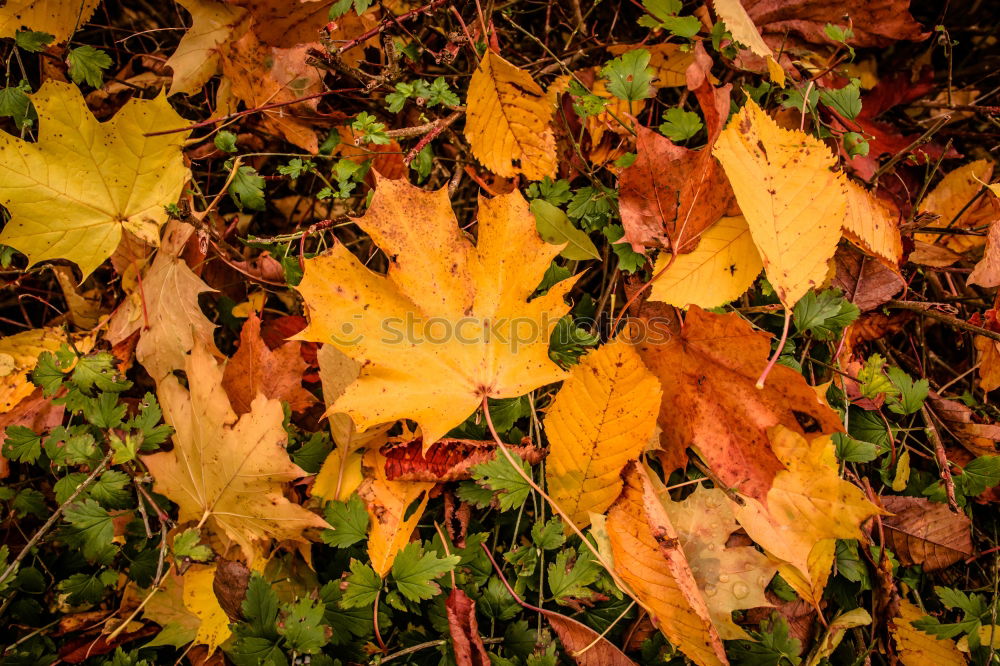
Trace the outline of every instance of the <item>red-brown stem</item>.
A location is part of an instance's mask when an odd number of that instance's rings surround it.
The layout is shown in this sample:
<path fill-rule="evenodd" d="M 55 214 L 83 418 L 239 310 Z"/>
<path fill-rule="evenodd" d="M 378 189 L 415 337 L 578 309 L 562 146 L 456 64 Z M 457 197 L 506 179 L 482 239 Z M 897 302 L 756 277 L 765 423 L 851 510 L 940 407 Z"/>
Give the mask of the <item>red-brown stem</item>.
<path fill-rule="evenodd" d="M 788 337 L 792 312 L 786 307 L 783 331 L 777 347 L 761 375 L 758 379 L 756 384 L 756 388 L 763 389 L 767 377 L 774 366 L 783 350 Z"/>

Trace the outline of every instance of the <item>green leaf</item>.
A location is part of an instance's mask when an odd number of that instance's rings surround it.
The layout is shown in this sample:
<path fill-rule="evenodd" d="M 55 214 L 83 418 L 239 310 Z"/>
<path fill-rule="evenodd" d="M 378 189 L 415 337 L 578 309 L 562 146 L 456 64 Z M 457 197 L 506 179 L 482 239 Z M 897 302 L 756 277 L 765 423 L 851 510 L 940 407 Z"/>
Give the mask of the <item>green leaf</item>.
<path fill-rule="evenodd" d="M 829 289 L 818 293 L 813 291 L 807 292 L 794 306 L 793 313 L 796 329 L 800 332 L 809 332 L 818 340 L 832 340 L 838 337 L 843 330 L 860 316 L 860 310 L 853 304 L 846 300 L 838 290 Z"/>
<path fill-rule="evenodd" d="M 760 626 L 760 631 L 748 631 L 752 641 L 741 640 L 733 643 L 732 654 L 735 663 L 745 666 L 796 666 L 802 662 L 799 656 L 802 649 L 800 640 L 791 637 L 789 626 L 784 618 L 773 612 L 770 621 L 764 620 Z"/>
<path fill-rule="evenodd" d="M 537 632 L 530 628 L 526 620 L 518 620 L 518 621 L 508 624 L 504 634 L 503 646 L 514 655 L 523 659 L 533 652 L 537 641 Z"/>
<path fill-rule="evenodd" d="M 226 130 L 222 130 L 217 133 L 213 140 L 214 145 L 220 150 L 227 153 L 233 153 L 238 150 L 236 144 L 237 138 L 236 134 Z"/>
<path fill-rule="evenodd" d="M 127 507 L 131 504 L 132 498 L 131 490 L 127 489 L 130 485 L 131 477 L 123 472 L 116 470 L 106 470 L 88 489 L 88 495 L 103 506 L 114 509 L 122 509 Z"/>
<path fill-rule="evenodd" d="M 987 489 L 1000 484 L 1000 456 L 991 455 L 976 458 L 963 467 L 961 476 L 956 477 L 956 481 L 961 480 L 962 491 L 965 495 L 974 496 L 979 495 Z"/>
<path fill-rule="evenodd" d="M 873 399 L 882 394 L 889 396 L 895 396 L 899 395 L 899 390 L 884 373 L 885 360 L 880 354 L 872 354 L 866 361 L 864 366 L 858 372 L 857 378 L 860 385 L 860 392 L 863 397 Z"/>
<path fill-rule="evenodd" d="M 564 603 L 570 598 L 590 598 L 595 593 L 586 587 L 597 581 L 601 573 L 601 569 L 588 549 L 582 546 L 571 566 L 570 559 L 574 554 L 569 550 L 560 551 L 557 555 L 555 561 L 548 565 L 547 578 L 550 590 L 557 603 Z"/>
<path fill-rule="evenodd" d="M 820 101 L 827 106 L 848 119 L 853 120 L 860 114 L 862 107 L 860 92 L 860 83 L 859 79 L 854 79 L 841 89 L 822 89 L 819 94 Z"/>
<path fill-rule="evenodd" d="M 530 408 L 527 396 L 521 396 L 513 398 L 501 399 L 488 398 L 488 405 L 490 416 L 495 429 L 501 433 L 509 431 L 518 419 L 529 415 Z"/>
<path fill-rule="evenodd" d="M 45 495 L 41 492 L 35 489 L 29 488 L 22 488 L 13 499 L 11 503 L 11 507 L 15 512 L 18 518 L 22 518 L 30 514 L 40 518 L 46 517 L 49 512 L 45 503 Z"/>
<path fill-rule="evenodd" d="M 862 463 L 869 462 L 877 458 L 879 454 L 876 446 L 869 442 L 861 441 L 843 433 L 834 433 L 832 437 L 836 448 L 836 457 L 843 462 L 847 462 Z"/>
<path fill-rule="evenodd" d="M 679 37 L 688 38 L 692 37 L 699 32 L 701 25 L 700 20 L 693 16 L 680 17 L 675 15 L 682 10 L 682 3 L 678 0 L 643 0 L 643 6 L 650 15 L 641 17 L 638 21 L 639 25 L 653 29 L 665 29 L 669 32 Z"/>
<path fill-rule="evenodd" d="M 372 633 L 372 614 L 370 609 L 364 607 L 347 609 L 343 608 L 341 604 L 343 592 L 340 588 L 339 581 L 331 581 L 323 586 L 320 592 L 320 598 L 325 605 L 324 623 L 335 629 L 331 638 L 331 643 L 337 645 L 349 642 L 351 637 L 363 637 Z M 345 630 L 350 635 L 345 635 Z"/>
<path fill-rule="evenodd" d="M 41 453 L 41 437 L 28 427 L 14 425 L 7 427 L 5 431 L 6 437 L 2 450 L 3 456 L 11 460 L 27 463 L 35 463 Z"/>
<path fill-rule="evenodd" d="M 290 649 L 302 654 L 317 654 L 327 642 L 326 628 L 323 623 L 325 606 L 322 602 L 317 602 L 310 599 L 301 599 L 287 606 L 283 614 L 282 622 L 278 626 L 278 631 L 285 639 Z"/>
<path fill-rule="evenodd" d="M 532 540 L 537 547 L 543 550 L 554 550 L 562 547 L 566 539 L 564 532 L 564 525 L 561 519 L 557 517 L 554 517 L 542 524 L 537 522 L 533 525 L 531 530 Z"/>
<path fill-rule="evenodd" d="M 453 569 L 460 559 L 456 554 L 441 558 L 434 552 L 424 552 L 422 545 L 418 542 L 411 542 L 398 553 L 392 565 L 391 575 L 400 593 L 409 600 L 414 602 L 432 598 L 440 592 L 440 587 L 433 581 Z"/>
<path fill-rule="evenodd" d="M 578 260 L 601 259 L 597 249 L 586 233 L 574 227 L 566 213 L 543 199 L 539 198 L 531 201 L 530 208 L 535 217 L 537 232 L 545 242 L 554 245 L 566 245 L 559 254 L 569 259 Z"/>
<path fill-rule="evenodd" d="M 88 422 L 99 428 L 106 429 L 116 428 L 121 424 L 127 410 L 127 406 L 119 403 L 117 394 L 110 392 L 103 392 L 96 397 L 85 402 L 84 415 Z"/>
<path fill-rule="evenodd" d="M 608 79 L 607 90 L 614 96 L 627 101 L 636 101 L 648 98 L 652 96 L 651 86 L 653 77 L 653 70 L 649 67 L 650 53 L 644 49 L 636 49 L 627 52 L 609 62 L 601 71 L 601 75 Z"/>
<path fill-rule="evenodd" d="M 293 461 L 308 473 L 313 474 L 317 473 L 332 449 L 332 442 L 329 435 L 325 432 L 312 433 L 307 441 L 298 448 L 292 455 Z"/>
<path fill-rule="evenodd" d="M 63 381 L 66 377 L 62 370 L 61 365 L 53 353 L 45 351 L 39 357 L 38 362 L 31 375 L 32 382 L 42 388 L 45 397 L 49 397 L 53 395 L 61 388 Z"/>
<path fill-rule="evenodd" d="M 460 105 L 460 99 L 451 89 L 446 80 L 442 77 L 437 77 L 429 86 L 426 93 L 427 106 L 432 107 L 439 105 L 450 107 L 454 107 Z"/>
<path fill-rule="evenodd" d="M 61 478 L 54 484 L 53 489 L 56 501 L 59 505 L 65 503 L 82 482 L 87 478 L 87 474 L 80 472 L 72 472 Z M 85 499 L 87 495 L 83 494 L 81 499 Z"/>
<path fill-rule="evenodd" d="M 14 120 L 16 127 L 20 130 L 27 126 L 31 126 L 37 120 L 37 116 L 28 96 L 31 88 L 23 80 L 20 85 L 6 87 L 0 90 L 0 116 L 10 117 Z"/>
<path fill-rule="evenodd" d="M 887 372 L 889 379 L 899 391 L 899 396 L 890 396 L 888 406 L 891 411 L 898 414 L 912 414 L 920 410 L 929 392 L 929 382 L 925 379 L 921 379 L 915 382 L 910 378 L 908 374 L 898 367 L 890 367 Z"/>
<path fill-rule="evenodd" d="M 229 187 L 228 191 L 232 200 L 241 210 L 246 209 L 250 210 L 261 211 L 265 209 L 264 180 L 252 166 L 240 166 Z"/>
<path fill-rule="evenodd" d="M 200 544 L 201 535 L 197 528 L 190 528 L 175 536 L 172 549 L 175 560 L 182 560 L 186 558 L 194 561 L 203 562 L 210 560 L 213 553 L 212 549 L 208 546 Z"/>
<path fill-rule="evenodd" d="M 162 413 L 154 394 L 148 391 L 138 405 L 139 410 L 136 415 L 129 419 L 124 426 L 128 429 L 141 431 L 141 450 L 146 452 L 154 450 L 169 438 L 173 431 L 172 427 L 162 423 Z"/>
<path fill-rule="evenodd" d="M 847 422 L 849 434 L 859 440 L 872 443 L 879 447 L 889 448 L 889 435 L 886 424 L 882 420 L 877 413 L 854 408 L 850 410 Z"/>
<path fill-rule="evenodd" d="M 377 145 L 386 145 L 391 143 L 391 139 L 385 132 L 385 124 L 376 121 L 376 117 L 368 112 L 362 111 L 356 117 L 350 127 L 361 135 L 361 140 L 365 142 L 373 143 Z"/>
<path fill-rule="evenodd" d="M 683 142 L 695 136 L 704 126 L 698 114 L 683 109 L 679 107 L 673 107 L 666 110 L 663 114 L 663 122 L 659 127 L 659 131 L 674 142 Z"/>
<path fill-rule="evenodd" d="M 515 601 L 498 577 L 494 575 L 490 577 L 485 587 L 478 590 L 477 603 L 477 610 L 481 612 L 491 620 L 503 622 L 515 617 L 521 610 L 521 606 Z"/>
<path fill-rule="evenodd" d="M 364 504 L 358 495 L 354 493 L 347 502 L 335 501 L 328 502 L 324 508 L 324 517 L 333 529 L 324 530 L 321 534 L 323 542 L 331 546 L 339 548 L 348 547 L 366 539 L 369 522 L 369 517 Z"/>
<path fill-rule="evenodd" d="M 576 364 L 581 356 L 589 349 L 600 343 L 599 337 L 591 334 L 576 325 L 572 317 L 567 315 L 558 321 L 550 336 L 549 358 L 563 367 L 568 367 Z"/>
<path fill-rule="evenodd" d="M 372 605 L 376 599 L 382 587 L 382 581 L 378 574 L 369 566 L 357 560 L 352 558 L 350 565 L 351 574 L 346 577 L 347 586 L 340 601 L 341 607 L 347 609 Z"/>
<path fill-rule="evenodd" d="M 91 561 L 101 559 L 109 553 L 109 548 L 114 549 L 113 542 L 114 532 L 112 516 L 93 499 L 87 499 L 82 502 L 78 502 L 68 505 L 64 511 L 64 516 L 70 526 L 63 531 L 63 538 L 72 544 L 79 545 L 85 558 Z"/>
<path fill-rule="evenodd" d="M 593 187 L 587 186 L 579 189 L 575 192 L 566 212 L 569 217 L 576 221 L 587 231 L 593 231 L 601 229 L 610 223 L 612 218 L 617 214 L 617 194 L 615 190 L 602 187 Z"/>
<path fill-rule="evenodd" d="M 95 88 L 100 88 L 103 84 L 103 71 L 112 65 L 112 59 L 104 51 L 86 45 L 72 49 L 67 56 L 70 78 L 78 85 L 84 82 Z"/>
<path fill-rule="evenodd" d="M 288 176 L 294 180 L 309 172 L 315 169 L 314 163 L 309 160 L 304 161 L 300 158 L 294 158 L 289 161 L 287 165 L 279 166 L 277 170 L 279 174 Z"/>
<path fill-rule="evenodd" d="M 521 506 L 530 494 L 531 487 L 511 465 L 504 455 L 496 455 L 493 460 L 473 466 L 470 470 L 473 479 L 477 481 L 480 485 L 498 493 L 497 498 L 501 511 L 507 511 Z M 510 453 L 515 461 L 527 475 L 531 474 L 530 467 L 515 453 Z"/>
<path fill-rule="evenodd" d="M 278 599 L 276 593 L 266 579 L 258 573 L 254 572 L 249 580 L 246 595 L 241 605 L 242 612 L 250 631 L 252 635 L 274 639 L 278 636 L 276 627 L 278 612 Z"/>
<path fill-rule="evenodd" d="M 546 293 L 551 287 L 565 279 L 568 279 L 572 274 L 568 268 L 560 265 L 554 260 L 550 264 L 537 288 L 537 292 Z"/>
<path fill-rule="evenodd" d="M 526 192 L 526 196 L 530 199 L 540 198 L 555 206 L 560 206 L 568 202 L 572 197 L 569 181 L 564 179 L 553 181 L 546 175 L 542 181 L 531 183 Z"/>
<path fill-rule="evenodd" d="M 329 8 L 329 19 L 334 20 L 344 15 L 353 7 L 359 16 L 365 12 L 372 4 L 374 0 L 338 0 Z"/>
<path fill-rule="evenodd" d="M 433 166 L 434 153 L 431 144 L 427 144 L 420 150 L 416 156 L 410 163 L 410 168 L 416 172 L 418 177 L 418 183 L 423 183 L 429 176 L 432 170 Z"/>
<path fill-rule="evenodd" d="M 70 380 L 82 391 L 88 395 L 96 387 L 99 391 L 121 392 L 131 387 L 131 382 L 119 378 L 114 356 L 108 352 L 99 352 L 94 354 L 80 357 L 71 374 Z"/>
<path fill-rule="evenodd" d="M 647 264 L 647 256 L 634 250 L 629 242 L 618 242 L 624 237 L 624 228 L 620 225 L 614 224 L 610 224 L 601 230 L 610 244 L 612 250 L 618 259 L 618 266 L 621 271 L 631 274 L 639 270 Z"/>
<path fill-rule="evenodd" d="M 71 604 L 88 603 L 96 603 L 102 600 L 107 589 L 117 581 L 118 573 L 110 568 L 97 573 L 88 574 L 80 573 L 73 574 L 68 578 L 59 582 L 58 587 L 59 591 L 68 595 L 68 600 Z"/>
<path fill-rule="evenodd" d="M 43 32 L 29 31 L 19 31 L 14 36 L 16 45 L 23 50 L 30 52 L 41 52 L 45 50 L 49 44 L 55 39 L 54 35 Z"/>

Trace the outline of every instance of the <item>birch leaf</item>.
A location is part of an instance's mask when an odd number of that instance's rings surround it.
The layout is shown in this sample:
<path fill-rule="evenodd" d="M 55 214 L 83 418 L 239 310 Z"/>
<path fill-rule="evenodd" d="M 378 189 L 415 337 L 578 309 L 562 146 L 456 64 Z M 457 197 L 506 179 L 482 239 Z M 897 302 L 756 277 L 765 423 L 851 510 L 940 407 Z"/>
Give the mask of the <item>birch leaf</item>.
<path fill-rule="evenodd" d="M 661 391 L 658 380 L 643 364 L 635 350 L 627 342 L 616 340 L 588 354 L 575 366 L 549 409 L 544 424 L 550 445 L 546 474 L 549 492 L 555 501 L 579 528 L 589 525 L 589 512 L 602 513 L 612 504 L 622 489 L 621 471 L 630 460 L 637 459 L 655 429 Z"/>

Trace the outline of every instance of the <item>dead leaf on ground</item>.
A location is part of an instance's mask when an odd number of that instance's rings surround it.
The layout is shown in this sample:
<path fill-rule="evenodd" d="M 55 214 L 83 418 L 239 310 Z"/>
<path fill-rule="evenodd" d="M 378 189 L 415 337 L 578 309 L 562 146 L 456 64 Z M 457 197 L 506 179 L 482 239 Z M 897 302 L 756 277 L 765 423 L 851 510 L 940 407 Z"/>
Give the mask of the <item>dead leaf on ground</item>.
<path fill-rule="evenodd" d="M 884 508 L 895 515 L 882 517 L 882 522 L 887 544 L 905 566 L 920 565 L 925 572 L 941 570 L 972 554 L 973 550 L 969 518 L 963 514 L 956 514 L 945 504 L 934 502 L 921 497 L 883 496 L 880 500 Z"/>

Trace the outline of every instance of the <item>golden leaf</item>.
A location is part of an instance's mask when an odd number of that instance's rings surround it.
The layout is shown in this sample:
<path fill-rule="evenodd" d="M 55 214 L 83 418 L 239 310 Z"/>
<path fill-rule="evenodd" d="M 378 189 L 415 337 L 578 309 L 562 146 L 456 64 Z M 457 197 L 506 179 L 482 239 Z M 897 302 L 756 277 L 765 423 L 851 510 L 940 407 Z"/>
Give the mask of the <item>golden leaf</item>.
<path fill-rule="evenodd" d="M 983 391 L 988 392 L 1000 387 L 1000 342 L 984 336 L 976 335 L 973 340 L 974 345 L 979 354 L 979 384 Z"/>
<path fill-rule="evenodd" d="M 835 252 L 845 218 L 846 196 L 843 174 L 832 170 L 838 160 L 821 141 L 800 131 L 782 129 L 751 100 L 732 119 L 717 141 L 713 153 L 723 165 L 762 259 L 767 276 L 786 308 L 791 308 L 810 288 L 823 284 L 828 270 L 828 262 Z"/>
<path fill-rule="evenodd" d="M 886 205 L 853 180 L 845 179 L 847 203 L 843 232 L 848 239 L 863 250 L 880 258 L 885 262 L 893 266 L 897 265 L 902 259 L 903 250 L 897 215 L 889 210 Z"/>
<path fill-rule="evenodd" d="M 631 463 L 624 476 L 625 486 L 620 497 L 610 509 L 607 516 L 606 528 L 614 557 L 614 567 L 619 576 L 630 588 L 641 605 L 648 610 L 654 622 L 672 643 L 699 666 L 728 664 L 719 634 L 712 623 L 710 612 L 698 588 L 679 541 L 679 537 L 653 487 L 647 472 L 637 463 Z"/>
<path fill-rule="evenodd" d="M 762 263 L 745 218 L 741 216 L 723 217 L 701 234 L 699 243 L 693 252 L 678 255 L 665 271 L 653 284 L 650 294 L 650 300 L 662 301 L 683 308 L 693 304 L 705 308 L 714 308 L 725 304 L 737 298 L 751 286 L 762 269 Z M 654 275 L 666 268 L 670 258 L 669 253 L 662 253 L 655 264 Z"/>
<path fill-rule="evenodd" d="M 521 172 L 530 180 L 541 180 L 545 175 L 555 179 L 557 167 L 555 141 L 550 123 L 554 110 L 541 88 L 531 77 L 529 73 L 513 65 L 492 51 L 487 50 L 471 79 L 468 92 L 468 105 L 465 134 L 474 155 L 484 166 L 502 177 L 512 177 Z"/>
<path fill-rule="evenodd" d="M 203 526 L 224 545 L 236 543 L 250 562 L 272 541 L 308 543 L 304 532 L 310 528 L 328 528 L 324 520 L 283 496 L 284 484 L 307 474 L 291 461 L 285 448 L 286 434 L 282 426 L 283 414 L 280 402 L 259 396 L 253 401 L 250 412 L 237 419 L 222 386 L 222 370 L 203 345 L 195 345 L 186 365 L 188 390 L 171 373 L 158 383 L 157 392 L 166 422 L 175 429 L 173 450 L 144 456 L 143 460 L 154 479 L 154 489 L 179 505 L 179 523 L 193 522 Z"/>
<path fill-rule="evenodd" d="M 421 518 L 429 498 L 429 493 L 435 484 L 428 482 L 390 481 L 378 477 L 366 479 L 358 490 L 358 494 L 365 502 L 369 516 L 368 553 L 374 570 L 383 578 L 389 571 L 396 556 L 409 542 L 414 529 Z M 410 508 L 416 502 L 416 508 Z"/>
<path fill-rule="evenodd" d="M 751 546 L 726 547 L 729 537 L 740 528 L 734 513 L 735 503 L 719 488 L 708 489 L 699 485 L 693 493 L 680 502 L 672 502 L 658 479 L 649 475 L 677 533 L 695 580 L 703 594 L 714 625 L 723 640 L 747 639 L 749 635 L 732 621 L 732 611 L 772 605 L 765 596 L 765 589 L 777 571 L 777 566 L 766 556 Z"/>
<path fill-rule="evenodd" d="M 768 430 L 772 449 L 784 466 L 775 476 L 765 504 L 752 497 L 743 497 L 745 505 L 735 508 L 736 518 L 751 538 L 771 556 L 780 561 L 779 572 L 803 599 L 817 607 L 833 563 L 836 539 L 865 539 L 859 525 L 882 511 L 870 502 L 859 488 L 840 478 L 832 439 L 824 434 L 808 441 L 796 432 L 779 425 Z"/>
<path fill-rule="evenodd" d="M 53 327 L 34 329 L 0 338 L 0 414 L 7 413 L 25 398 L 32 394 L 36 387 L 28 377 L 38 361 L 38 356 L 45 351 L 55 352 L 67 339 L 64 329 Z"/>
<path fill-rule="evenodd" d="M 661 393 L 659 382 L 646 368 L 630 344 L 617 339 L 588 354 L 575 366 L 547 412 L 543 426 L 551 444 L 545 473 L 550 495 L 580 529 L 590 523 L 589 512 L 602 513 L 614 502 L 622 488 L 621 471 L 629 461 L 637 459 L 654 431 Z"/>
<path fill-rule="evenodd" d="M 200 623 L 194 640 L 196 644 L 206 645 L 210 654 L 230 637 L 229 619 L 219 603 L 213 588 L 216 567 L 212 565 L 207 567 L 191 567 L 184 573 L 183 600 L 185 608 L 199 619 Z"/>
<path fill-rule="evenodd" d="M 78 86 L 49 80 L 31 98 L 39 117 L 39 139 L 34 144 L 0 132 L 0 202 L 11 212 L 11 218 L 0 234 L 0 243 L 11 245 L 28 256 L 32 264 L 51 259 L 67 259 L 79 265 L 85 278 L 113 253 L 126 229 L 149 243 L 157 244 L 160 227 L 168 220 L 165 205 L 175 203 L 189 174 L 180 151 L 189 133 L 177 132 L 159 136 L 144 136 L 158 130 L 180 128 L 188 124 L 171 108 L 163 94 L 152 100 L 130 99 L 111 120 L 99 123 L 86 106 Z"/>
<path fill-rule="evenodd" d="M 298 338 L 332 344 L 362 365 L 360 374 L 329 411 L 348 413 L 361 430 L 407 417 L 420 423 L 425 450 L 472 414 L 486 397 L 511 399 L 566 376 L 548 357 L 549 332 L 568 309 L 562 298 L 575 280 L 558 282 L 543 296 L 528 301 L 560 247 L 544 243 L 535 230 L 535 220 L 518 191 L 479 201 L 478 245 L 474 246 L 459 229 L 445 189 L 429 193 L 402 181 L 380 180 L 368 211 L 355 221 L 389 257 L 389 271 L 383 276 L 368 269 L 342 245 L 306 263 L 305 275 L 298 288 L 305 300 L 311 324 Z"/>
<path fill-rule="evenodd" d="M 30 31 L 43 32 L 53 35 L 56 42 L 62 42 L 66 40 L 89 20 L 100 3 L 100 0 L 9 0 L 0 10 L 0 38 L 14 38 L 17 31 L 23 27 Z"/>
<path fill-rule="evenodd" d="M 717 15 L 724 23 L 734 40 L 745 46 L 755 55 L 765 58 L 771 79 L 780 87 L 784 87 L 785 81 L 784 71 L 776 61 L 773 52 L 763 39 L 760 32 L 742 4 L 741 0 L 714 0 L 713 4 Z"/>
<path fill-rule="evenodd" d="M 247 11 L 231 4 L 214 0 L 178 0 L 179 4 L 191 14 L 193 24 L 183 35 L 174 52 L 165 63 L 174 70 L 169 95 L 180 93 L 193 94 L 199 91 L 209 79 L 219 71 L 221 50 L 230 42 L 238 40 L 245 32 L 249 24 Z"/>
<path fill-rule="evenodd" d="M 958 650 L 954 641 L 946 639 L 940 639 L 936 636 L 923 632 L 912 625 L 914 621 L 920 619 L 926 615 L 920 608 L 904 599 L 900 601 L 900 616 L 892 620 L 891 633 L 896 642 L 898 658 L 904 666 L 963 666 L 968 662 Z"/>
<path fill-rule="evenodd" d="M 995 167 L 989 160 L 977 160 L 957 168 L 945 175 L 935 188 L 928 193 L 920 203 L 918 212 L 936 214 L 938 218 L 924 226 L 962 230 L 989 225 L 1000 218 L 1000 199 L 994 196 L 983 196 L 973 201 L 983 184 L 990 182 Z M 915 240 L 943 246 L 955 252 L 961 253 L 985 243 L 985 237 L 980 235 L 925 233 L 914 234 Z"/>

